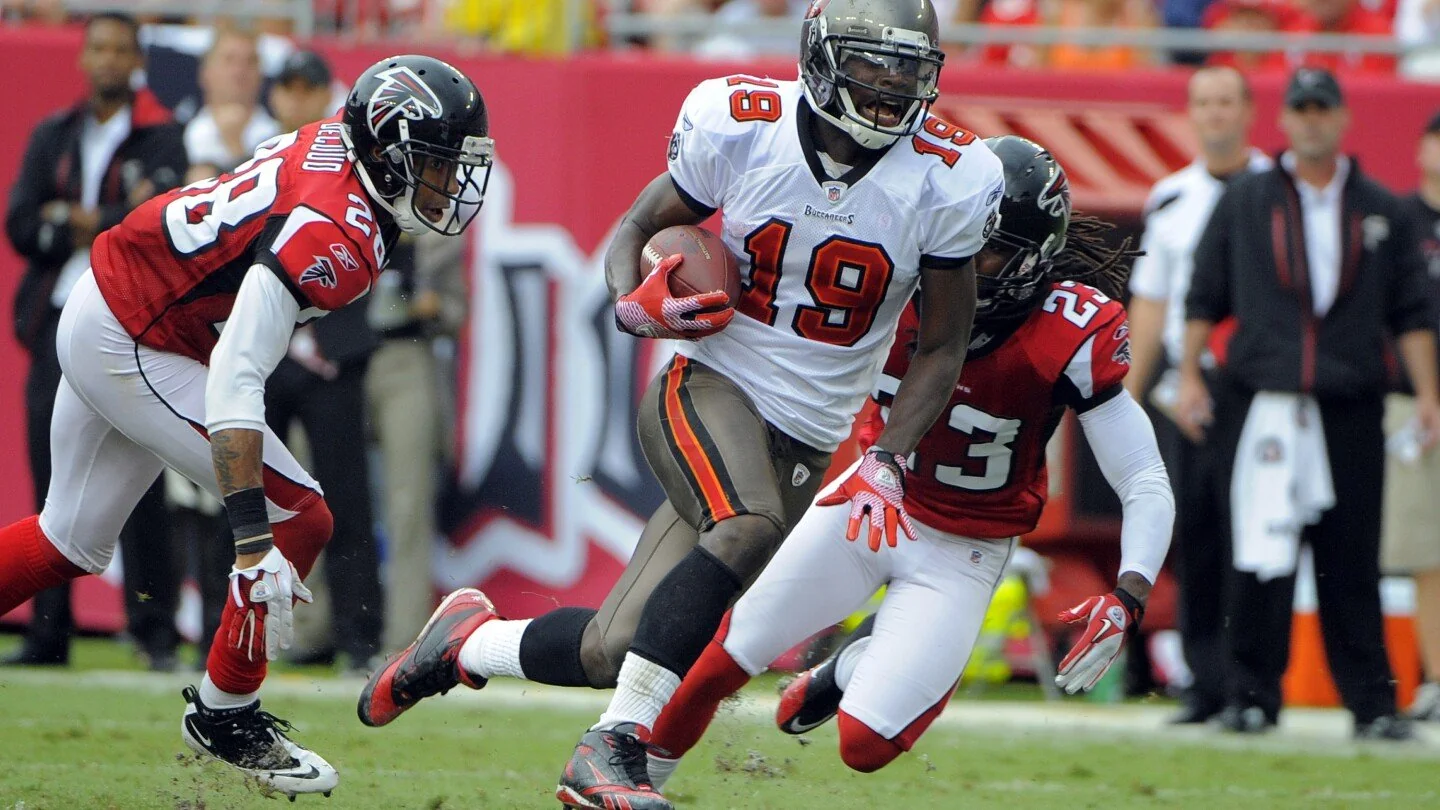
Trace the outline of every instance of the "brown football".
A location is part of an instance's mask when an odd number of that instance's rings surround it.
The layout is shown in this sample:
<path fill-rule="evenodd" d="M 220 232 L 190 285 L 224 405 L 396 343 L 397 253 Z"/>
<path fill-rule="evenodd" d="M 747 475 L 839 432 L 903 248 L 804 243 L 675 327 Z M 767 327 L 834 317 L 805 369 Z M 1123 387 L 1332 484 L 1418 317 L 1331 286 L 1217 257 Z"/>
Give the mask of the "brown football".
<path fill-rule="evenodd" d="M 642 250 L 642 261 L 647 274 L 662 258 L 675 254 L 684 255 L 684 260 L 669 277 L 671 294 L 680 297 L 719 290 L 727 294 L 731 307 L 738 303 L 741 283 L 737 259 L 718 235 L 700 227 L 683 225 L 669 227 L 655 234 Z"/>

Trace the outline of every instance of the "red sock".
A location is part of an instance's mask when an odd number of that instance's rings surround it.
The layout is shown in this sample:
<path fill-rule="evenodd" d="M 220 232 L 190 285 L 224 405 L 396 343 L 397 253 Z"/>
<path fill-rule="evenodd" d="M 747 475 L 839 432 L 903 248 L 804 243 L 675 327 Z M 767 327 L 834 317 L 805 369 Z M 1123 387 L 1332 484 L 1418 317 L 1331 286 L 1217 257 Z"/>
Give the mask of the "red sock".
<path fill-rule="evenodd" d="M 0 530 L 0 615 L 4 615 L 42 590 L 81 576 L 87 573 L 64 556 L 38 527 L 38 516 L 30 516 Z"/>
<path fill-rule="evenodd" d="M 666 752 L 666 756 L 678 758 L 686 753 L 697 744 L 713 719 L 721 702 L 744 686 L 751 678 L 733 659 L 718 640 L 712 640 L 696 663 L 688 672 L 677 691 L 659 717 L 649 740 L 650 744 Z"/>
<path fill-rule="evenodd" d="M 210 648 L 206 668 L 211 680 L 218 689 L 231 694 L 244 695 L 258 691 L 266 676 L 267 668 L 263 624 L 250 618 L 248 610 L 237 607 L 227 590 L 227 599 L 220 625 Z M 307 576 L 320 552 L 328 541 L 333 527 L 333 518 L 323 499 L 316 499 L 292 519 L 272 525 L 276 546 L 295 567 L 302 579 Z"/>
<path fill-rule="evenodd" d="M 879 770 L 908 750 L 909 746 L 883 737 L 861 721 L 854 718 L 842 710 L 838 715 L 837 722 L 840 739 L 840 755 L 845 764 L 852 769 L 864 773 L 869 773 Z"/>

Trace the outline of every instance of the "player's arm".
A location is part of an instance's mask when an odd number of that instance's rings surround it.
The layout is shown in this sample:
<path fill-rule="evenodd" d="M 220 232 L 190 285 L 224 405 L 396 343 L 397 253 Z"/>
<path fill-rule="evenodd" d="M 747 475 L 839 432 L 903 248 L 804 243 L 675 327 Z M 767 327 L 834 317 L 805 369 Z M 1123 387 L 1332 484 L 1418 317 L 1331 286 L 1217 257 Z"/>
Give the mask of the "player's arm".
<path fill-rule="evenodd" d="M 1094 687 L 1119 655 L 1128 637 L 1138 629 L 1152 588 L 1169 547 L 1175 512 L 1174 497 L 1149 418 L 1139 404 L 1118 383 L 1113 391 L 1095 398 L 1104 402 L 1079 414 L 1079 422 L 1104 476 L 1121 501 L 1123 510 L 1120 572 L 1114 592 L 1092 597 L 1060 614 L 1061 621 L 1084 627 L 1077 641 L 1057 668 L 1056 684 L 1071 694 Z"/>
<path fill-rule="evenodd" d="M 293 601 L 313 599 L 292 565 L 273 544 L 263 486 L 264 382 L 285 354 L 300 309 L 299 302 L 271 268 L 257 263 L 249 269 L 240 287 L 229 319 L 211 356 L 206 388 L 206 428 L 210 435 L 213 465 L 234 537 L 236 558 L 231 574 L 230 596 L 240 608 L 263 623 L 268 658 L 275 659 L 293 640 Z"/>
<path fill-rule="evenodd" d="M 667 171 L 658 176 L 645 187 L 624 216 L 606 253 L 605 262 L 606 279 L 614 302 L 636 290 L 645 275 L 641 265 L 641 253 L 644 246 L 654 235 L 665 228 L 680 225 L 696 225 L 710 217 L 715 211 L 706 209 L 693 199 L 683 196 Z"/>
<path fill-rule="evenodd" d="M 901 456 L 908 456 L 933 424 L 949 400 L 960 375 L 970 339 L 976 305 L 975 273 L 973 260 L 968 259 L 956 269 L 921 266 L 919 306 L 920 319 L 915 349 L 906 372 L 895 395 L 884 429 L 874 446 Z"/>

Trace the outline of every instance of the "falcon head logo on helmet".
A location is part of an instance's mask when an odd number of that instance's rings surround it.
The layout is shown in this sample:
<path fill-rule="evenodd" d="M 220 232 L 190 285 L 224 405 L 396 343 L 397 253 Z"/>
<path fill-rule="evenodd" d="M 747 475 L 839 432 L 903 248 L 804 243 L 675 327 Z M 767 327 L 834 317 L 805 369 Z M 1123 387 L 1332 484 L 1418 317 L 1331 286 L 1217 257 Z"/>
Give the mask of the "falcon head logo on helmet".
<path fill-rule="evenodd" d="M 377 76 L 382 81 L 370 96 L 367 107 L 367 118 L 372 132 L 379 133 L 383 126 L 398 115 L 414 121 L 441 117 L 443 112 L 442 106 L 434 91 L 408 66 L 402 65 L 382 72 Z"/>

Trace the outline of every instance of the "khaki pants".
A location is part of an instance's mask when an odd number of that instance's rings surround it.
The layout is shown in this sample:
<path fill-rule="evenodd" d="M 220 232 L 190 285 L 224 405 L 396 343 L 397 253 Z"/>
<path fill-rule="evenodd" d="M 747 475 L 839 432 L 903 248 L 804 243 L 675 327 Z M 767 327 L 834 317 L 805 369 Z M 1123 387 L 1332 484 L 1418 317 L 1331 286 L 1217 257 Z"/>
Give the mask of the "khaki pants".
<path fill-rule="evenodd" d="M 430 564 L 436 530 L 434 519 L 436 466 L 439 454 L 439 403 L 437 399 L 436 361 L 429 341 L 416 339 L 387 339 L 372 357 L 365 386 L 383 460 L 383 496 L 387 542 L 385 620 L 381 647 L 389 653 L 403 648 L 412 641 L 432 612 L 435 603 Z"/>

